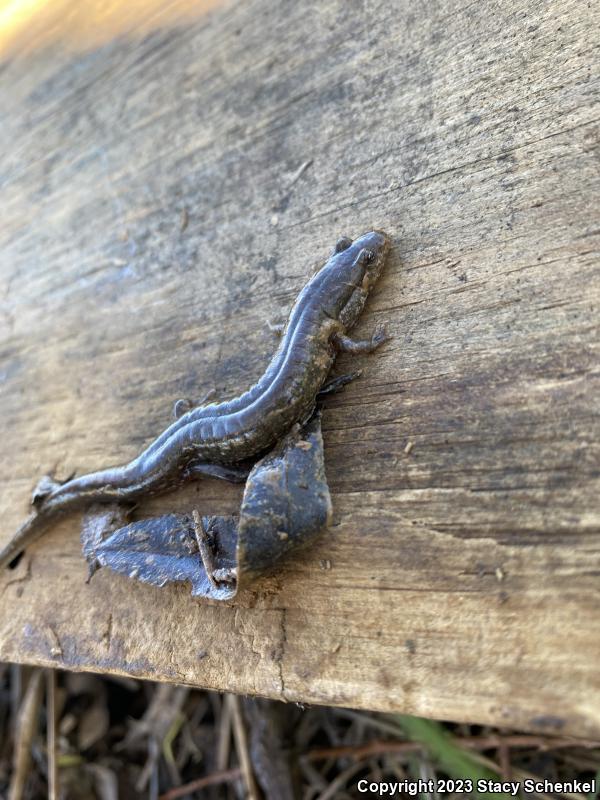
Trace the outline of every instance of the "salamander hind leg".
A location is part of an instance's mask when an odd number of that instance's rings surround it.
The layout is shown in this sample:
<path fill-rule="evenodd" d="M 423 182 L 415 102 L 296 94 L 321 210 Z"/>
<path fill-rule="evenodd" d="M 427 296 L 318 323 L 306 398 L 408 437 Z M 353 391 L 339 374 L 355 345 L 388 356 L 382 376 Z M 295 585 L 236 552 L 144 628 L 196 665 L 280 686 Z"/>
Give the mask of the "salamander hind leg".
<path fill-rule="evenodd" d="M 357 370 L 350 373 L 335 377 L 326 381 L 317 395 L 318 400 L 322 398 L 323 396 L 340 392 L 346 385 L 358 377 L 362 374 L 362 370 Z"/>
<path fill-rule="evenodd" d="M 251 467 L 243 464 L 228 466 L 206 462 L 192 462 L 186 466 L 184 473 L 185 479 L 193 479 L 201 477 L 212 477 L 228 481 L 234 483 L 244 483 L 250 473 Z"/>
<path fill-rule="evenodd" d="M 58 481 L 48 475 L 44 475 L 39 481 L 32 492 L 31 499 L 31 503 L 35 508 L 39 508 L 46 498 L 50 495 L 64 483 L 71 479 L 73 475 L 69 476 L 65 481 Z"/>
<path fill-rule="evenodd" d="M 179 419 L 182 416 L 189 411 L 190 411 L 193 406 L 192 401 L 188 398 L 181 398 L 174 402 L 172 411 L 172 415 L 175 420 Z"/>
<path fill-rule="evenodd" d="M 173 412 L 172 410 L 173 418 L 176 420 L 194 408 L 204 405 L 210 398 L 216 394 L 215 390 L 211 389 L 195 404 L 188 398 L 181 398 L 176 401 L 173 406 Z"/>

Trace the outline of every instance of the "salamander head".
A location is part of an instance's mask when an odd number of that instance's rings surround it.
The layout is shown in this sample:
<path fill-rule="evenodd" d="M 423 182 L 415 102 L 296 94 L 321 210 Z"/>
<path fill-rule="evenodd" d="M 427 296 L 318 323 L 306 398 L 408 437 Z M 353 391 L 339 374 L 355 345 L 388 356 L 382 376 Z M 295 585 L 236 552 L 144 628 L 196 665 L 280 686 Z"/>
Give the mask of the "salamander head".
<path fill-rule="evenodd" d="M 330 259 L 319 274 L 322 279 L 321 290 L 322 294 L 323 310 L 328 316 L 340 320 L 346 329 L 352 327 L 358 319 L 368 295 L 381 273 L 391 242 L 385 232 L 374 230 L 364 234 L 353 241 L 345 237 L 338 241 Z"/>

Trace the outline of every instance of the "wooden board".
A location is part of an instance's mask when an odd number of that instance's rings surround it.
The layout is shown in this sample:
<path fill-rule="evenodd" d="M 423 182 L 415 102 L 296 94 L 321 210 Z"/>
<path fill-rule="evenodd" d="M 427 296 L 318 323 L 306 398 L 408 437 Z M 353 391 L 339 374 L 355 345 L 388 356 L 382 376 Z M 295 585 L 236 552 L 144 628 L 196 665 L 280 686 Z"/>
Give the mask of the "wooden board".
<path fill-rule="evenodd" d="M 134 29 L 76 53 L 61 42 L 4 59 L 0 75 L 1 287 L 2 542 L 24 518 L 31 488 L 45 471 L 63 476 L 129 460 L 167 424 L 177 396 L 235 395 L 259 376 L 275 345 L 264 323 L 281 315 L 338 237 L 380 226 L 394 238 L 392 257 L 359 327 L 365 333 L 385 319 L 394 338 L 374 357 L 340 359 L 339 372 L 360 366 L 364 376 L 326 404 L 323 420 L 327 471 L 334 503 L 335 523 L 319 545 L 228 605 L 193 601 L 185 587 L 158 590 L 103 571 L 87 586 L 76 517 L 54 527 L 0 583 L 0 657 L 7 660 L 120 673 L 305 702 L 331 703 L 588 736 L 600 735 L 600 559 L 598 373 L 600 122 L 597 35 L 600 11 L 594 4 L 526 2 L 434 3 L 332 2 L 317 5 L 249 0 L 137 36 Z M 230 513 L 239 505 L 240 489 L 208 479 L 142 507 L 140 513 L 198 508 L 204 513 Z"/>

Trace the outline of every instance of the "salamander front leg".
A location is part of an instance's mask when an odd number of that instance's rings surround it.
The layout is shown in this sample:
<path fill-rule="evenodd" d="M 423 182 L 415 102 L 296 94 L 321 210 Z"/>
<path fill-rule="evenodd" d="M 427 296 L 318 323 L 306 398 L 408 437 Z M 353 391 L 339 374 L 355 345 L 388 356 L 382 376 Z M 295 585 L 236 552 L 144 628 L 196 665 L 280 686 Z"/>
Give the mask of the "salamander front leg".
<path fill-rule="evenodd" d="M 285 323 L 281 322 L 274 323 L 276 322 L 267 321 L 266 325 L 270 332 L 277 336 L 281 337 L 285 329 Z"/>
<path fill-rule="evenodd" d="M 372 352 L 385 342 L 392 338 L 387 332 L 383 324 L 377 325 L 373 334 L 369 340 L 355 340 L 343 334 L 337 333 L 332 337 L 332 343 L 339 352 L 344 352 L 354 354 L 363 354 Z"/>
<path fill-rule="evenodd" d="M 341 238 L 339 238 L 335 245 L 333 253 L 336 254 L 342 252 L 347 249 L 352 245 L 352 239 L 343 235 Z"/>

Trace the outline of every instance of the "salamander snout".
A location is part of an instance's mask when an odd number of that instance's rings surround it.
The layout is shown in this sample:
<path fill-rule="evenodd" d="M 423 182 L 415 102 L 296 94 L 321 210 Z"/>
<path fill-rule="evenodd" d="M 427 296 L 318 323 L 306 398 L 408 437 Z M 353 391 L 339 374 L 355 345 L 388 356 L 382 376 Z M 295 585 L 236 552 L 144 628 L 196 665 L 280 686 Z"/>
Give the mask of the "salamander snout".
<path fill-rule="evenodd" d="M 383 232 L 378 230 L 374 230 L 364 234 L 354 241 L 353 246 L 359 249 L 366 249 L 372 252 L 375 257 L 380 256 L 384 256 L 389 247 L 389 237 Z"/>
<path fill-rule="evenodd" d="M 369 292 L 379 277 L 390 246 L 390 239 L 383 231 L 374 230 L 364 234 L 355 240 L 347 252 L 353 251 L 354 257 L 353 271 L 359 270 L 361 277 L 360 281 L 365 291 Z"/>
<path fill-rule="evenodd" d="M 316 280 L 322 309 L 326 316 L 340 320 L 346 329 L 352 327 L 358 319 L 368 295 L 375 284 L 382 270 L 390 244 L 390 239 L 383 231 L 373 230 L 362 235 L 353 241 L 345 237 L 338 240 L 333 254 Z"/>

